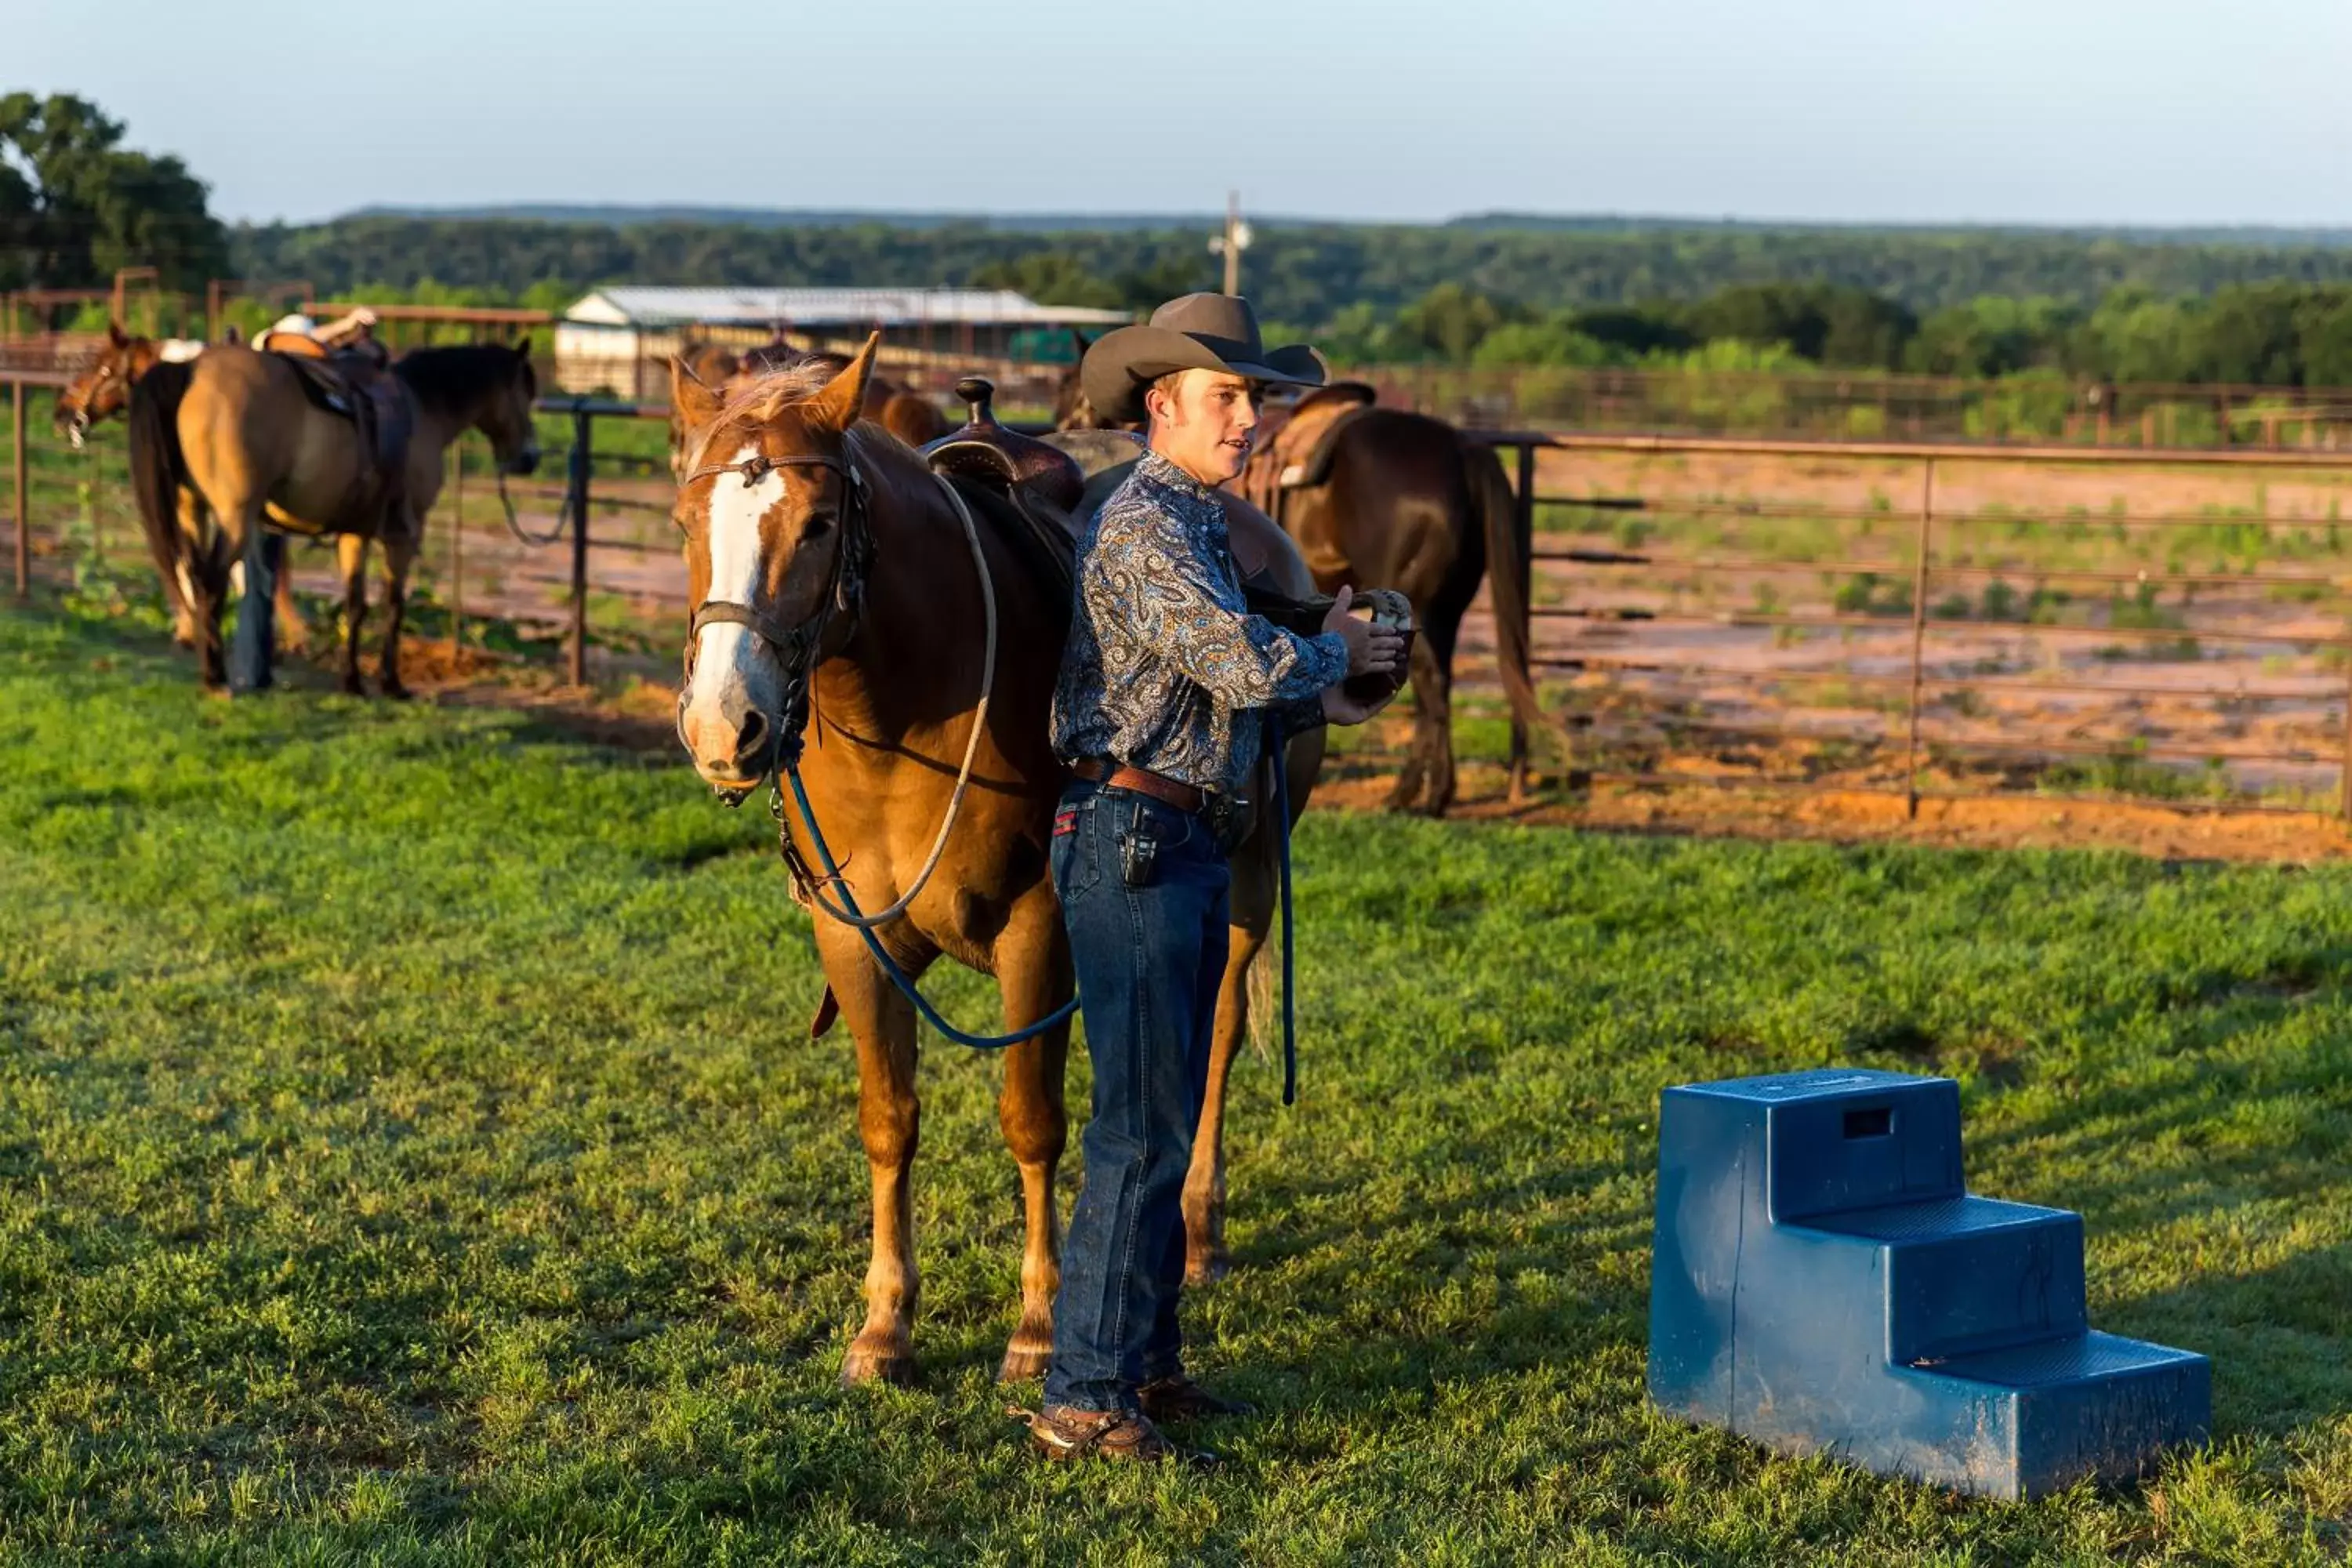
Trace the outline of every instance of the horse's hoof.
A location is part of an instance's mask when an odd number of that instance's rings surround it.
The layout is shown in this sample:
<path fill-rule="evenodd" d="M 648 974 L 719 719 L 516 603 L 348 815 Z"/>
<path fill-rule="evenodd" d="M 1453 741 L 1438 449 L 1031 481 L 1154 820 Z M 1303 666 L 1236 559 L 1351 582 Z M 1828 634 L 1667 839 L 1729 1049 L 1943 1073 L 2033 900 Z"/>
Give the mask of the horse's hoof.
<path fill-rule="evenodd" d="M 914 1357 L 907 1352 L 867 1348 L 855 1343 L 845 1355 L 839 1377 L 840 1385 L 846 1390 L 877 1382 L 900 1387 L 911 1387 L 916 1380 L 916 1364 Z"/>
<path fill-rule="evenodd" d="M 1213 1284 L 1225 1279 L 1233 1270 L 1229 1256 L 1221 1251 L 1212 1253 L 1188 1255 L 1185 1277 L 1186 1287 L 1197 1289 Z"/>
<path fill-rule="evenodd" d="M 1009 1384 L 1042 1377 L 1046 1371 L 1051 1359 L 1050 1346 L 1043 1349 L 1024 1348 L 1017 1343 L 1007 1347 L 996 1377 L 999 1383 Z"/>

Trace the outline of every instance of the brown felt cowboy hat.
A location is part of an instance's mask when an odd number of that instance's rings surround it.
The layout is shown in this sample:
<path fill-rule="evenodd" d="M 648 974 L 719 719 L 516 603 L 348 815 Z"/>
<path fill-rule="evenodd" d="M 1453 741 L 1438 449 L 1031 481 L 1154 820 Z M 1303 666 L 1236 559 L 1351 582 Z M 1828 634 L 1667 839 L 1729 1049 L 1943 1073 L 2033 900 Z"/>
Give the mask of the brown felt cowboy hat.
<path fill-rule="evenodd" d="M 1097 340 L 1087 351 L 1081 367 L 1081 385 L 1087 399 L 1101 416 L 1119 422 L 1141 422 L 1146 416 L 1142 399 L 1151 382 L 1169 373 L 1193 368 L 1226 372 L 1259 382 L 1318 386 L 1327 379 L 1323 361 L 1310 347 L 1292 344 L 1268 350 L 1263 346 L 1258 324 L 1248 300 L 1237 296 L 1204 292 L 1186 295 L 1161 305 L 1146 324 L 1117 329 Z"/>

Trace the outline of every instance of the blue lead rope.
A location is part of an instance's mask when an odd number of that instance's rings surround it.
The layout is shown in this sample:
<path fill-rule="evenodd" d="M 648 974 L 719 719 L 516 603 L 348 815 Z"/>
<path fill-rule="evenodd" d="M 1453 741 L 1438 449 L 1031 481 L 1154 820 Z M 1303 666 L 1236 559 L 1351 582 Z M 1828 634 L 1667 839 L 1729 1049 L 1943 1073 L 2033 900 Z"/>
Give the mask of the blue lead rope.
<path fill-rule="evenodd" d="M 1268 724 L 1268 737 L 1273 763 L 1275 822 L 1279 849 L 1279 896 L 1282 927 L 1284 1079 L 1283 1104 L 1295 1104 L 1297 1087 L 1291 856 L 1285 740 L 1279 725 Z M 1006 1048 L 1069 1021 L 1080 1011 L 1076 996 L 1044 1018 L 1018 1031 L 994 1036 L 973 1035 L 950 1025 L 922 995 L 914 982 L 888 954 L 871 928 L 858 926 L 859 933 L 877 965 L 929 1024 L 949 1040 L 975 1050 L 993 1051 Z M 803 822 L 816 850 L 825 882 L 837 891 L 845 910 L 854 917 L 861 913 L 817 824 L 796 764 L 783 769 Z"/>
<path fill-rule="evenodd" d="M 873 929 L 858 925 L 857 930 L 875 962 L 925 1020 L 950 1040 L 973 1049 L 990 1051 L 1006 1048 L 1069 1021 L 1079 1010 L 1076 996 L 1038 1022 L 1014 1032 L 994 1036 L 978 1036 L 961 1030 L 941 1016 L 885 950 Z M 825 881 L 837 890 L 845 910 L 854 917 L 861 913 L 817 824 L 796 764 L 785 770 L 799 811 L 817 852 Z"/>
<path fill-rule="evenodd" d="M 1273 763 L 1275 806 L 1279 850 L 1279 901 L 1282 924 L 1282 954 L 1284 1079 L 1283 1103 L 1286 1108 L 1295 1104 L 1297 1089 L 1297 1051 L 1295 1024 L 1295 972 L 1291 846 L 1286 779 L 1286 739 L 1278 722 L 1268 721 L 1267 731 Z"/>

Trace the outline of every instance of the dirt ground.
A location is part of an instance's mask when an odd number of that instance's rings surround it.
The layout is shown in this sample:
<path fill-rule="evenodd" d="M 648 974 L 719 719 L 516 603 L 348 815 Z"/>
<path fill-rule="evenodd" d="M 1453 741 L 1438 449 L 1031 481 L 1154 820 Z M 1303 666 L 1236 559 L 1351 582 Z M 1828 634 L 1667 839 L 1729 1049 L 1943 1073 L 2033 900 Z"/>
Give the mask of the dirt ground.
<path fill-rule="evenodd" d="M 2113 517 L 2256 521 L 2305 540 L 2296 559 L 2228 558 L 2200 540 L 2187 548 L 2190 570 L 2292 573 L 2315 578 L 2312 587 L 2211 586 L 2179 593 L 2158 568 L 2153 638 L 2102 636 L 2110 588 L 2078 583 L 2074 633 L 2021 622 L 1929 627 L 1923 646 L 1922 758 L 1926 791 L 2005 798 L 1924 799 L 1914 820 L 1900 795 L 1912 633 L 1907 611 L 1828 631 L 1735 623 L 1759 610 L 1800 616 L 1835 611 L 1835 574 L 1769 565 L 1774 542 L 1748 541 L 1739 521 L 1675 521 L 1677 506 L 1880 513 L 1840 529 L 1827 547 L 1841 563 L 1878 563 L 1907 595 L 1920 468 L 1877 459 L 1546 453 L 1538 481 L 1545 496 L 1640 496 L 1645 513 L 1547 510 L 1541 548 L 1622 549 L 1621 518 L 1637 515 L 1646 531 L 1633 553 L 1734 563 L 1706 570 L 1541 562 L 1537 603 L 1579 614 L 1541 617 L 1536 637 L 1548 702 L 1574 714 L 1578 767 L 1688 776 L 1689 784 L 1597 784 L 1511 806 L 1498 766 L 1465 761 L 1457 815 L 1631 831 L 1892 840 L 1959 846 L 2099 846 L 2169 858 L 2313 860 L 2352 853 L 2339 820 L 2320 807 L 2333 803 L 2344 749 L 2346 659 L 2276 638 L 2343 636 L 2352 626 L 2352 552 L 2337 552 L 2334 528 L 2352 472 L 2068 467 L 1984 461 L 1938 465 L 1936 563 L 1996 568 L 2020 589 L 2067 580 L 2060 567 L 2134 570 L 2165 531 L 2114 529 Z M 673 746 L 670 640 L 682 629 L 684 574 L 661 516 L 625 509 L 601 512 L 591 533 L 592 622 L 630 625 L 658 655 L 597 648 L 595 690 L 565 689 L 544 664 L 415 643 L 411 681 L 441 700 L 519 702 L 620 744 Z M 564 616 L 569 549 L 524 549 L 476 500 L 464 542 L 467 612 L 548 629 Z M 2124 756 L 2130 789 L 2174 777 L 2255 810 L 2053 798 L 2050 769 L 2090 765 Z M 1351 809 L 1378 809 L 1409 726 L 1395 713 L 1329 777 L 1321 799 Z M 1466 712 L 1494 710 L 1493 628 L 1483 595 L 1464 629 L 1458 696 Z M 446 603 L 454 558 L 446 526 L 427 542 L 423 576 Z M 2014 527 L 2031 518 L 2088 521 L 2063 547 Z M 312 593 L 332 589 L 330 561 L 298 554 L 297 583 Z M 1932 581 L 1928 598 L 1981 591 L 1987 573 Z M 600 495 L 662 500 L 659 484 L 600 482 Z M 528 529 L 551 524 L 552 499 L 519 496 Z M 2067 788 L 2115 788 L 2075 775 Z"/>
<path fill-rule="evenodd" d="M 2307 862 L 2352 857 L 2352 835 L 2332 816 L 2313 812 L 2202 809 L 2021 795 L 1998 799 L 1924 799 L 1914 821 L 1899 794 L 1834 786 L 1817 794 L 1695 784 L 1633 786 L 1601 783 L 1570 793 L 1539 772 L 1528 802 L 1512 804 L 1503 767 L 1473 760 L 1461 768 L 1461 797 L 1450 814 L 1454 819 L 1574 826 L 1590 830 L 1858 842 L 1885 841 L 1959 847 L 2098 847 L 2167 858 Z M 456 658 L 446 639 L 409 642 L 404 671 L 420 700 L 449 704 L 516 706 L 599 743 L 658 752 L 674 749 L 675 688 L 658 679 L 635 675 L 586 688 L 569 687 L 541 664 L 467 650 Z M 1385 755 L 1335 756 L 1315 796 L 1318 808 L 1371 812 L 1382 810 L 1395 774 Z M 1364 752 L 1393 752 L 1410 738 L 1410 720 L 1393 710 L 1371 727 Z"/>

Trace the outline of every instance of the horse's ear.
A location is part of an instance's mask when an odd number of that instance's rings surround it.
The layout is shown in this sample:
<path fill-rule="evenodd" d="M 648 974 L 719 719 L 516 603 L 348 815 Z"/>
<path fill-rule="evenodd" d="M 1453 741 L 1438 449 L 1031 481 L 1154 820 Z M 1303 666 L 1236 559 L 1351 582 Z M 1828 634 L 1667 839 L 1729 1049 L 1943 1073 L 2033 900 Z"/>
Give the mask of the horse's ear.
<path fill-rule="evenodd" d="M 856 353 L 807 404 L 807 417 L 814 426 L 838 433 L 847 431 L 860 416 L 881 335 L 878 331 L 871 334 Z"/>
<path fill-rule="evenodd" d="M 530 337 L 527 333 L 512 343 L 512 350 L 519 359 L 528 362 L 530 357 L 531 342 Z"/>
<path fill-rule="evenodd" d="M 1067 329 L 1078 359 L 1082 361 L 1091 345 L 1091 341 L 1079 330 L 1074 326 Z"/>
<path fill-rule="evenodd" d="M 698 378 L 683 355 L 673 355 L 670 360 L 672 405 L 687 429 L 698 429 L 716 418 L 723 404 L 720 395 Z"/>
<path fill-rule="evenodd" d="M 128 347 L 130 340 L 122 331 L 119 324 L 110 318 L 108 324 L 108 335 L 110 344 L 118 350 Z"/>

